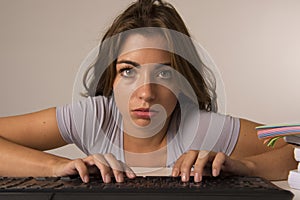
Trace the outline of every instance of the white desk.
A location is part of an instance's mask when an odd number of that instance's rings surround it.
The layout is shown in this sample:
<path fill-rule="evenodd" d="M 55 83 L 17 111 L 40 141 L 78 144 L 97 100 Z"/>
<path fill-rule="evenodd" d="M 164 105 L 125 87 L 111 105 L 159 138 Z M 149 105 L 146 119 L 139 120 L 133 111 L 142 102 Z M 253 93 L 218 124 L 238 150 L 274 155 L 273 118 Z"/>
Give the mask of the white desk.
<path fill-rule="evenodd" d="M 283 188 L 283 189 L 291 191 L 294 195 L 294 196 L 293 200 L 300 200 L 300 190 L 295 190 L 297 189 L 290 188 L 287 181 L 273 181 L 275 182 L 271 182 L 281 188 Z"/>

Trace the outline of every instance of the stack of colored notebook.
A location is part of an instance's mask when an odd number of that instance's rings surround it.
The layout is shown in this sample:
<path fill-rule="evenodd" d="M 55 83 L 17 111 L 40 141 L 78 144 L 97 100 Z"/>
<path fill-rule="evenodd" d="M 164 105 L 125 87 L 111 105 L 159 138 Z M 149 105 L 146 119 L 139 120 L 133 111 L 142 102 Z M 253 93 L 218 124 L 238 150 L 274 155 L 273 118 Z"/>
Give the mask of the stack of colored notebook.
<path fill-rule="evenodd" d="M 294 147 L 294 157 L 295 159 L 298 163 L 298 168 L 289 172 L 288 181 L 290 187 L 296 189 L 300 189 L 300 124 L 281 124 L 279 125 L 274 125 L 262 126 L 256 127 L 258 138 L 263 139 L 265 143 L 269 146 L 273 147 L 279 138 L 283 138 L 286 142 L 297 146 Z"/>
<path fill-rule="evenodd" d="M 256 127 L 257 133 L 259 139 L 264 139 L 268 146 L 274 146 L 276 141 L 280 138 L 284 138 L 285 141 L 292 144 L 299 145 L 300 145 L 300 124 L 278 124 L 276 125 L 272 125 L 262 126 Z"/>

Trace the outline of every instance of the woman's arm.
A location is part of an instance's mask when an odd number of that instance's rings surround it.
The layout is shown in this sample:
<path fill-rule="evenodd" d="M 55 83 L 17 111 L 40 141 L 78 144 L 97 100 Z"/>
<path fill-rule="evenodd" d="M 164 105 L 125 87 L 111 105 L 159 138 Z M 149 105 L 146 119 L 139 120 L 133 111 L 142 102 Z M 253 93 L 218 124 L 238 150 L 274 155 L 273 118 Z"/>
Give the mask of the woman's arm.
<path fill-rule="evenodd" d="M 56 119 L 56 108 L 49 108 L 51 109 L 43 110 L 38 112 L 22 115 L 17 116 L 5 117 L 0 118 L 0 136 L 4 139 L 20 145 L 39 150 L 47 150 L 59 147 L 66 145 L 66 143 L 61 136 L 58 127 Z"/>
<path fill-rule="evenodd" d="M 233 159 L 240 160 L 248 164 L 251 169 L 251 175 L 260 176 L 269 179 L 273 180 L 286 179 L 290 170 L 297 168 L 297 163 L 294 158 L 294 154 L 293 152 L 294 148 L 292 145 L 288 144 L 282 139 L 277 141 L 275 147 L 268 147 L 263 141 L 258 139 L 257 134 L 255 127 L 261 125 L 244 119 L 240 119 L 240 132 L 238 140 L 235 148 L 230 157 Z"/>
<path fill-rule="evenodd" d="M 51 108 L 43 111 L 24 115 L 0 118 L 0 163 L 1 161 L 0 170 L 0 175 L 4 176 L 53 176 L 54 165 L 55 165 L 62 161 L 66 162 L 67 159 L 48 154 L 42 151 L 62 146 L 66 144 L 60 135 L 56 121 L 56 117 L 55 108 Z"/>
<path fill-rule="evenodd" d="M 25 176 L 64 176 L 78 174 L 84 182 L 89 182 L 89 173 L 101 172 L 103 180 L 107 183 L 111 181 L 111 176 L 115 176 L 118 182 L 123 182 L 124 172 L 130 178 L 134 178 L 135 174 L 126 164 L 119 161 L 111 154 L 100 155 L 102 154 L 91 155 L 83 159 L 72 160 L 43 152 L 45 150 L 56 148 L 67 144 L 66 143 L 61 136 L 57 125 L 55 108 L 50 109 L 30 114 L 12 117 L 0 118 L 0 176 L 12 176 L 16 177 Z"/>
<path fill-rule="evenodd" d="M 44 152 L 26 147 L 6 140 L 0 137 L 0 159 L 1 163 L 0 168 L 0 176 L 12 176 L 16 177 L 25 176 L 54 176 L 54 166 L 62 160 L 64 159 Z"/>

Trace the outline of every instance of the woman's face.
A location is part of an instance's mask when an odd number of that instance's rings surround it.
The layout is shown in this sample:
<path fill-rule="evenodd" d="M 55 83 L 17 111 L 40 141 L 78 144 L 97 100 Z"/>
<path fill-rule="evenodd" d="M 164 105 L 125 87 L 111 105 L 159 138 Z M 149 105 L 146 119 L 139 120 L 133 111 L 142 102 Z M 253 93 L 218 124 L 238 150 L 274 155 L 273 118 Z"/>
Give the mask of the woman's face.
<path fill-rule="evenodd" d="M 118 107 L 125 121 L 128 120 L 136 126 L 139 127 L 146 127 L 152 124 L 152 125 L 165 123 L 169 118 L 173 111 L 177 103 L 175 84 L 175 75 L 174 70 L 170 67 L 171 63 L 171 57 L 169 52 L 161 49 L 153 48 L 153 44 L 157 44 L 159 48 L 164 48 L 164 40 L 159 36 L 144 36 L 139 34 L 135 34 L 128 37 L 122 47 L 120 55 L 117 60 L 116 69 L 117 74 L 113 86 L 115 99 Z"/>

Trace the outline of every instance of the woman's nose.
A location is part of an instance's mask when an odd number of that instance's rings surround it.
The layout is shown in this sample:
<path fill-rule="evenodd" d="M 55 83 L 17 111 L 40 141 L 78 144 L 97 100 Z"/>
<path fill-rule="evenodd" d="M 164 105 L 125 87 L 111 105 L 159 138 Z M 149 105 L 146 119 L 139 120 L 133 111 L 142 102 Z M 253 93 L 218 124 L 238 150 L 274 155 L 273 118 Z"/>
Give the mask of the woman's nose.
<path fill-rule="evenodd" d="M 151 101 L 155 99 L 155 92 L 154 85 L 149 83 L 147 84 L 145 84 L 140 87 L 137 92 L 138 94 L 139 99 L 141 99 L 145 101 Z"/>

